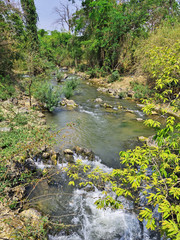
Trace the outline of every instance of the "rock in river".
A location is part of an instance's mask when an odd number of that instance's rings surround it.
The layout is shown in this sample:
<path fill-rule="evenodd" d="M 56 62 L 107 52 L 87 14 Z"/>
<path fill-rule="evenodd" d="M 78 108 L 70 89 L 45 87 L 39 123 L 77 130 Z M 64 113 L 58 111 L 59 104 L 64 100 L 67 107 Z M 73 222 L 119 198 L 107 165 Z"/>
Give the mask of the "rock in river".
<path fill-rule="evenodd" d="M 61 106 L 64 106 L 72 108 L 76 108 L 78 106 L 75 102 L 74 100 L 69 100 L 65 98 L 61 101 L 60 105 L 61 103 Z"/>

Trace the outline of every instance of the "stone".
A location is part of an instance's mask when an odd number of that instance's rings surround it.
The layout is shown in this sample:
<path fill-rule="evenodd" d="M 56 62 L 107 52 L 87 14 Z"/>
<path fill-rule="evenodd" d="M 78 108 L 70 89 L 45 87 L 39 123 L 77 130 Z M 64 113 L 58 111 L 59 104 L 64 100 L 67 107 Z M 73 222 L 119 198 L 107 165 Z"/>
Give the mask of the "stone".
<path fill-rule="evenodd" d="M 152 110 L 151 115 L 157 115 L 159 114 L 155 111 L 153 111 Z"/>
<path fill-rule="evenodd" d="M 51 160 L 53 164 L 53 165 L 57 165 L 57 156 L 58 155 L 54 154 L 51 156 Z"/>
<path fill-rule="evenodd" d="M 118 108 L 119 110 L 122 109 L 124 108 L 120 105 L 118 105 Z"/>
<path fill-rule="evenodd" d="M 61 103 L 61 106 L 64 106 L 72 108 L 76 108 L 78 106 L 75 102 L 74 100 L 69 100 L 65 98 L 61 101 L 60 105 Z"/>
<path fill-rule="evenodd" d="M 23 199 L 25 192 L 25 187 L 20 185 L 21 186 L 17 186 L 11 189 L 14 194 L 13 197 L 12 201 L 13 200 L 14 201 L 18 201 Z"/>
<path fill-rule="evenodd" d="M 15 106 L 16 105 L 18 104 L 18 99 L 16 98 L 12 98 L 12 102 Z"/>
<path fill-rule="evenodd" d="M 27 209 L 29 210 L 25 210 L 22 212 L 20 214 L 21 217 L 28 221 L 31 220 L 32 224 L 39 224 L 41 218 L 41 214 L 35 209 L 31 208 Z"/>
<path fill-rule="evenodd" d="M 105 103 L 102 105 L 106 108 L 113 108 L 112 105 Z"/>
<path fill-rule="evenodd" d="M 69 149 L 66 149 L 62 152 L 66 155 L 73 155 L 73 151 Z"/>
<path fill-rule="evenodd" d="M 83 153 L 83 148 L 78 146 L 76 146 L 76 148 L 75 146 L 73 150 L 79 155 Z"/>
<path fill-rule="evenodd" d="M 154 134 L 153 136 L 150 136 L 147 140 L 147 145 L 151 148 L 157 148 L 158 146 L 156 142 L 153 138 L 154 138 Z"/>
<path fill-rule="evenodd" d="M 145 107 L 145 105 L 143 104 L 137 104 L 137 106 L 141 108 Z"/>
<path fill-rule="evenodd" d="M 96 90 L 104 93 L 107 93 L 108 89 L 100 87 Z"/>
<path fill-rule="evenodd" d="M 20 113 L 29 113 L 29 110 L 27 108 L 23 107 L 21 108 L 19 108 L 18 111 Z"/>
<path fill-rule="evenodd" d="M 39 120 L 38 124 L 41 125 L 46 125 L 46 120 L 44 119 L 40 119 L 42 120 Z"/>
<path fill-rule="evenodd" d="M 94 102 L 102 103 L 100 102 L 104 101 L 100 98 L 96 98 Z"/>
<path fill-rule="evenodd" d="M 44 152 L 42 155 L 42 156 L 44 159 L 48 159 L 50 157 L 50 153 L 48 152 Z"/>
<path fill-rule="evenodd" d="M 9 127 L 2 127 L 1 129 L 0 127 L 0 132 L 10 132 L 11 130 L 11 128 Z"/>
<path fill-rule="evenodd" d="M 127 94 L 128 97 L 133 98 L 134 94 L 134 91 L 128 91 Z"/>
<path fill-rule="evenodd" d="M 143 119 L 141 118 L 136 118 L 137 121 L 143 121 Z"/>
<path fill-rule="evenodd" d="M 138 139 L 138 140 L 142 142 L 146 142 L 148 138 L 143 136 L 139 136 Z"/>
<path fill-rule="evenodd" d="M 37 112 L 37 116 L 40 118 L 44 118 L 46 116 L 41 112 Z"/>
<path fill-rule="evenodd" d="M 86 148 L 81 148 L 83 147 L 76 146 L 74 149 L 74 152 L 75 150 L 76 154 L 81 155 L 88 158 L 90 160 L 94 160 L 95 156 L 94 152 L 93 151 Z"/>
<path fill-rule="evenodd" d="M 115 90 L 111 89 L 108 89 L 108 93 L 113 94 L 114 94 Z"/>
<path fill-rule="evenodd" d="M 66 71 L 68 70 L 68 67 L 62 67 L 61 70 Z"/>
<path fill-rule="evenodd" d="M 65 160 L 70 163 L 74 163 L 74 159 L 73 155 L 67 154 L 65 154 Z"/>
<path fill-rule="evenodd" d="M 26 160 L 24 166 L 28 169 L 32 171 L 32 172 L 36 171 L 36 166 L 34 161 L 32 160 L 34 159 L 29 158 L 27 159 Z"/>
<path fill-rule="evenodd" d="M 64 78 L 63 76 L 64 80 L 68 78 L 68 74 L 64 74 Z"/>

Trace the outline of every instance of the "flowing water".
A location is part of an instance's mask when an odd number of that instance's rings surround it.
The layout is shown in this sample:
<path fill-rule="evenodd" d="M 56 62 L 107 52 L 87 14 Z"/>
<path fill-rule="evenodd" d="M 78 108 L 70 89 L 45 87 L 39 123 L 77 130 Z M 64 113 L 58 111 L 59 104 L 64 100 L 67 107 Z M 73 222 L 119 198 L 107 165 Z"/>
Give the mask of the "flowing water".
<path fill-rule="evenodd" d="M 119 154 L 120 151 L 134 148 L 138 144 L 137 137 L 142 135 L 147 137 L 153 134 L 153 130 L 144 126 L 143 122 L 135 120 L 138 118 L 146 119 L 145 115 L 137 106 L 135 102 L 126 100 L 120 100 L 98 92 L 95 87 L 89 85 L 82 80 L 72 98 L 79 106 L 73 110 L 69 110 L 63 107 L 58 108 L 52 113 L 46 115 L 48 124 L 55 124 L 56 131 L 62 129 L 56 136 L 57 142 L 55 149 L 58 150 L 67 148 L 71 148 L 77 145 L 91 149 L 96 155 L 95 161 L 91 162 L 79 156 L 74 155 L 75 162 L 79 157 L 86 163 L 91 164 L 92 168 L 99 166 L 103 171 L 108 172 L 115 168 L 120 167 Z M 112 209 L 101 210 L 97 209 L 94 203 L 102 194 L 101 190 L 95 189 L 91 191 L 84 188 L 78 189 L 68 185 L 68 180 L 65 173 L 61 172 L 60 174 L 55 175 L 50 183 L 46 181 L 41 182 L 32 193 L 31 198 L 35 198 L 34 203 L 41 211 L 66 224 L 72 225 L 68 231 L 61 231 L 48 237 L 51 240 L 141 240 L 160 239 L 158 233 L 152 233 L 147 230 L 144 223 L 139 222 L 135 213 L 133 202 L 127 200 L 124 198 L 119 199 L 125 206 L 125 210 L 110 210 Z M 100 97 L 104 102 L 113 106 L 113 109 L 106 109 L 94 100 Z M 39 162 L 36 165 L 41 168 L 48 167 Z M 61 169 L 63 164 L 58 164 L 57 168 Z M 118 110 L 118 106 L 123 106 L 123 109 Z"/>

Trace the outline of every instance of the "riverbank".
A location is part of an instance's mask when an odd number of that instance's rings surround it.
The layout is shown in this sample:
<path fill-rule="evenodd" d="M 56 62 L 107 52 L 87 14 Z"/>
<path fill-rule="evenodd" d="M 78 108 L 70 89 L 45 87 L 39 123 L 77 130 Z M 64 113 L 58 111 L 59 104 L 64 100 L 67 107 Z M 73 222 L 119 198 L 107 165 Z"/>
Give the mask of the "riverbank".
<path fill-rule="evenodd" d="M 1 214 L 0 221 L 0 238 L 5 239 L 46 239 L 46 233 L 45 226 L 48 218 L 42 216 L 38 211 L 32 208 L 27 206 L 27 190 L 29 186 L 35 186 L 41 179 L 46 177 L 46 174 L 36 168 L 33 158 L 38 154 L 42 154 L 49 145 L 50 147 L 50 135 L 48 131 L 49 128 L 46 124 L 45 115 L 39 110 L 34 110 L 40 104 L 32 97 L 32 106 L 30 106 L 29 98 L 22 92 L 18 92 L 18 97 L 9 99 L 5 101 L 0 101 L 0 139 L 1 137 L 0 146 L 0 155 L 1 159 L 0 166 L 0 181 L 1 185 L 0 194 L 1 201 L 0 202 L 0 210 Z"/>
<path fill-rule="evenodd" d="M 141 103 L 140 99 L 145 98 L 150 98 L 149 94 L 151 90 L 148 86 L 148 80 L 146 76 L 140 75 L 123 76 L 118 80 L 111 83 L 108 82 L 108 77 L 92 78 L 87 74 L 83 72 L 77 72 L 76 74 L 83 78 L 87 80 L 88 84 L 91 84 L 97 87 L 97 89 L 99 92 L 108 94 L 113 97 L 118 98 L 129 100 L 133 100 L 137 102 L 137 104 L 141 105 L 141 108 L 145 107 L 145 104 L 140 104 Z M 153 110 L 152 115 L 157 114 L 161 115 L 164 111 L 168 114 L 173 116 L 177 118 L 180 118 L 180 110 L 176 111 L 174 111 L 173 107 L 170 106 L 170 104 L 155 104 Z M 75 70 L 74 69 L 70 69 L 70 73 L 75 74 Z"/>

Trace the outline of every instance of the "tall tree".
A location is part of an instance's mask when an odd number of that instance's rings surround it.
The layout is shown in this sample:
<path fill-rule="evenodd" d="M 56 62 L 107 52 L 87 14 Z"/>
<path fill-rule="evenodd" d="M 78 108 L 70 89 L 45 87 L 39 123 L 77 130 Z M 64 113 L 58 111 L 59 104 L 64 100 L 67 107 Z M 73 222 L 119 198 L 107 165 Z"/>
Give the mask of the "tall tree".
<path fill-rule="evenodd" d="M 31 41 L 32 48 L 34 48 L 36 49 L 38 45 L 38 39 L 37 28 L 38 14 L 37 14 L 35 5 L 34 0 L 21 0 L 21 5 L 23 10 L 25 21 L 26 28 L 29 40 Z"/>

